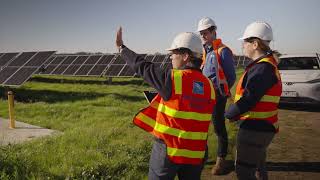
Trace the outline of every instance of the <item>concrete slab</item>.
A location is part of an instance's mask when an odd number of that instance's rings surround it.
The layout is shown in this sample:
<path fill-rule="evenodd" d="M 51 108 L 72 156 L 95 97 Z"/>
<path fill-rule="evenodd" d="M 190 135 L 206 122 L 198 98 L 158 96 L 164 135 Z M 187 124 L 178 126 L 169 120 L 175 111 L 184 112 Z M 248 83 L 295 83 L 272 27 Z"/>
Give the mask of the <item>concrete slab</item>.
<path fill-rule="evenodd" d="M 40 137 L 56 134 L 60 131 L 48 129 L 42 127 L 36 126 L 21 122 L 17 121 L 15 122 L 16 126 L 16 128 L 14 129 L 10 129 L 9 126 L 9 120 L 7 119 L 0 118 L 0 146 L 4 146 L 4 145 L 21 143 L 27 141 Z"/>

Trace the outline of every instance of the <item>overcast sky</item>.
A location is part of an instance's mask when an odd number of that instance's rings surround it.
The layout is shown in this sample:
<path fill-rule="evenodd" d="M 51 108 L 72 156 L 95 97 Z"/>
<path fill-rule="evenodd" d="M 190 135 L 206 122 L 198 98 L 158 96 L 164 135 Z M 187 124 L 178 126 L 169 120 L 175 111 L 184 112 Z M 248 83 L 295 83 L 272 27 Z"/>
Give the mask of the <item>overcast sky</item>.
<path fill-rule="evenodd" d="M 242 34 L 246 26 L 255 20 L 263 20 L 272 25 L 275 41 L 271 47 L 283 53 L 301 53 L 320 52 L 320 0 L 219 0 L 97 0 L 0 0 L 0 52 L 13 52 L 51 50 L 56 50 L 60 53 L 67 52 L 73 53 L 81 51 L 111 53 L 117 52 L 114 43 L 116 29 L 121 25 L 123 29 L 124 43 L 130 48 L 140 53 L 152 53 L 159 52 L 164 53 L 177 33 L 185 31 L 196 31 L 198 21 L 203 17 L 207 16 L 213 18 L 218 27 L 217 34 L 236 54 L 241 54 L 241 42 L 237 40 Z"/>

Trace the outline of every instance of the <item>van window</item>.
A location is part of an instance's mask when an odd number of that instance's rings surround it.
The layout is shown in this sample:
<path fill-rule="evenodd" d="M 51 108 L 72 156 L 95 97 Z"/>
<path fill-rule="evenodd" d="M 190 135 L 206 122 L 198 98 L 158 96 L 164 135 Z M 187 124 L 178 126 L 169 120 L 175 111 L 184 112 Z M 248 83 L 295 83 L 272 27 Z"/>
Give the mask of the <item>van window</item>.
<path fill-rule="evenodd" d="M 320 69 L 318 62 L 316 57 L 292 57 L 290 58 L 280 58 L 280 62 L 278 65 L 278 69 L 281 70 L 299 70 L 316 69 Z"/>

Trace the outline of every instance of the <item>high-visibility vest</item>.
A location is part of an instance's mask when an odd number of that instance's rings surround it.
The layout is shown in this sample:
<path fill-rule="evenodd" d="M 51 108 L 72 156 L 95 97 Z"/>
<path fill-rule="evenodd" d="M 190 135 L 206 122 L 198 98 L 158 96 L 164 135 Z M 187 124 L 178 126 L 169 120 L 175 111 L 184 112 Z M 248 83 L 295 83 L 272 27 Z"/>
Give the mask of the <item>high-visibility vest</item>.
<path fill-rule="evenodd" d="M 212 82 L 198 71 L 192 70 L 182 70 L 172 69 L 172 91 L 170 99 L 166 101 L 158 94 L 151 102 L 149 106 L 138 113 L 133 120 L 134 124 L 164 141 L 167 147 L 167 157 L 173 162 L 179 164 L 193 164 L 197 165 L 202 163 L 205 153 L 207 141 L 207 134 L 213 112 L 213 108 L 215 104 L 215 91 Z"/>
<path fill-rule="evenodd" d="M 244 113 L 240 115 L 240 120 L 264 120 L 268 122 L 274 126 L 277 132 L 279 131 L 278 118 L 278 106 L 282 90 L 282 86 L 281 79 L 277 66 L 277 64 L 275 60 L 272 56 L 269 56 L 258 61 L 257 63 L 265 62 L 269 63 L 273 66 L 275 71 L 274 71 L 276 76 L 278 80 L 276 84 L 274 84 L 271 88 L 267 90 L 265 94 L 256 105 L 247 112 Z M 253 65 L 248 67 L 240 79 L 237 85 L 236 89 L 235 102 L 239 100 L 243 95 L 244 91 L 244 88 L 242 87 L 243 79 L 249 70 L 254 64 Z"/>
<path fill-rule="evenodd" d="M 217 39 L 212 42 L 212 44 L 213 50 L 215 54 L 217 61 L 216 74 L 218 74 L 216 77 L 218 86 L 217 88 L 221 95 L 226 96 L 230 96 L 230 92 L 228 84 L 224 71 L 222 67 L 221 58 L 221 52 L 224 48 L 228 48 L 227 46 L 222 43 L 221 39 Z M 202 65 L 204 66 L 206 62 L 206 52 L 204 52 L 202 57 L 203 63 Z M 220 85 L 223 85 L 223 89 L 221 89 Z"/>

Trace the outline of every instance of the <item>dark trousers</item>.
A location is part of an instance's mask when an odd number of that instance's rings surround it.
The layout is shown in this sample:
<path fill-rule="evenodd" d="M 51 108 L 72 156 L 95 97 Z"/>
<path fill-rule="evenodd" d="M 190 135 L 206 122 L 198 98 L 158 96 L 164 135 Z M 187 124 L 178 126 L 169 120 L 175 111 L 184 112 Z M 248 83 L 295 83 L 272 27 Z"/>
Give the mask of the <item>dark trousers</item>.
<path fill-rule="evenodd" d="M 267 180 L 268 178 L 266 166 L 266 154 L 267 148 L 271 142 L 275 134 L 274 132 L 264 132 L 242 129 L 244 128 L 240 128 L 238 132 L 237 139 L 237 148 L 235 165 L 235 169 L 237 176 L 238 180 L 256 180 L 255 174 L 256 170 L 260 172 L 260 175 L 263 180 Z"/>
<path fill-rule="evenodd" d="M 217 137 L 218 142 L 217 151 L 217 156 L 219 157 L 223 157 L 223 158 L 227 155 L 228 147 L 228 135 L 226 129 L 224 113 L 225 113 L 225 109 L 227 100 L 227 98 L 222 96 L 218 93 L 216 95 L 216 105 L 214 109 L 214 113 L 212 119 L 212 120 L 214 127 L 214 131 Z"/>
<path fill-rule="evenodd" d="M 167 149 L 166 144 L 162 141 L 158 139 L 156 141 L 155 139 L 153 146 L 150 159 L 149 166 L 148 180 L 174 180 L 175 176 L 177 175 L 180 180 L 200 180 L 201 174 L 204 164 L 199 165 L 177 164 L 174 163 L 169 160 L 167 156 Z M 207 152 L 206 155 L 207 157 Z"/>

